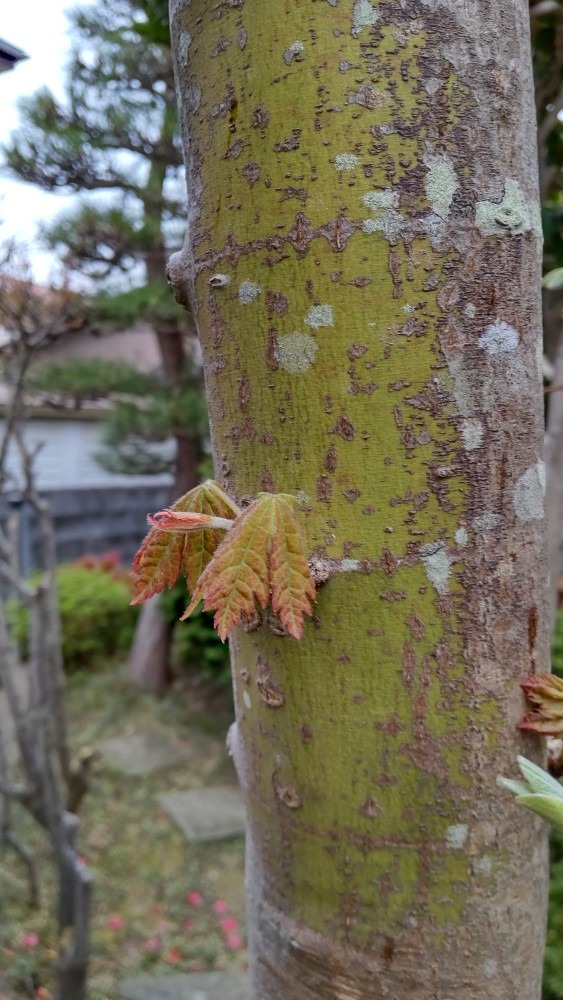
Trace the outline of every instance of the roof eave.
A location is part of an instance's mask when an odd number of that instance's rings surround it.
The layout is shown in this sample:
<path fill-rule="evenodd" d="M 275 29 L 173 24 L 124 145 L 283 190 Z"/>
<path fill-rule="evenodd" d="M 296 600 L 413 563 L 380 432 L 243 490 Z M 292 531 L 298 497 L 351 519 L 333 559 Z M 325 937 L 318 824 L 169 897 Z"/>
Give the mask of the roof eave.
<path fill-rule="evenodd" d="M 13 69 L 16 64 L 29 58 L 26 52 L 0 38 L 0 72 L 5 72 Z"/>

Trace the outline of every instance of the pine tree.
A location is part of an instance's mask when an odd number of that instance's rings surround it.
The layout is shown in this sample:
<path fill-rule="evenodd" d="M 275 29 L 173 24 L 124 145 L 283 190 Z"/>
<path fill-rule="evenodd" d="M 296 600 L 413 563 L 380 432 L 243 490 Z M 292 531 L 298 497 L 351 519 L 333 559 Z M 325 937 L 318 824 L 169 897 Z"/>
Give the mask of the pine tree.
<path fill-rule="evenodd" d="M 155 330 L 162 359 L 163 379 L 169 393 L 180 401 L 186 372 L 191 379 L 193 368 L 186 356 L 185 339 L 188 331 L 185 314 L 172 304 L 166 285 L 166 259 L 178 236 L 177 221 L 184 202 L 181 192 L 181 154 L 177 137 L 173 77 L 169 41 L 160 0 L 106 0 L 71 12 L 74 42 L 66 77 L 66 100 L 60 104 L 46 88 L 21 104 L 22 125 L 4 149 L 7 166 L 20 178 L 49 191 L 76 191 L 83 195 L 76 208 L 42 231 L 45 241 L 61 255 L 67 267 L 95 279 L 97 286 L 127 275 L 130 291 L 117 297 L 105 295 L 98 303 L 91 321 L 117 324 L 141 317 L 149 320 Z M 199 450 L 200 427 L 192 436 L 189 419 L 170 422 L 175 427 L 178 458 L 175 489 L 180 492 L 192 486 Z M 51 386 L 56 375 L 51 369 Z"/>
<path fill-rule="evenodd" d="M 172 434 L 176 443 L 174 494 L 183 493 L 196 483 L 202 452 L 203 413 L 194 396 L 197 379 L 193 352 L 185 348 L 191 327 L 185 312 L 175 305 L 166 284 L 166 262 L 170 249 L 178 245 L 178 218 L 184 204 L 181 150 L 179 145 L 166 6 L 161 0 L 103 0 L 71 12 L 74 44 L 66 75 L 66 99 L 60 103 L 46 88 L 21 103 L 21 126 L 4 149 L 7 166 L 19 177 L 46 190 L 80 192 L 79 206 L 42 231 L 45 241 L 61 255 L 67 267 L 94 279 L 97 289 L 107 290 L 92 310 L 92 324 L 131 322 L 140 317 L 152 323 L 163 363 L 156 392 L 150 392 L 143 407 L 123 404 L 117 408 L 111 428 L 113 458 L 127 471 L 137 471 L 146 459 L 147 426 L 153 440 Z M 155 610 L 143 610 L 144 617 L 153 614 L 152 633 L 159 632 L 158 655 L 152 654 L 146 663 L 139 664 L 140 646 L 133 658 L 132 673 L 154 688 L 162 684 L 167 664 L 167 644 Z M 50 369 L 48 385 L 52 389 L 69 377 Z M 112 372 L 107 368 L 105 392 L 112 390 Z M 107 294 L 118 286 L 119 296 Z M 133 393 L 134 377 L 128 388 Z"/>

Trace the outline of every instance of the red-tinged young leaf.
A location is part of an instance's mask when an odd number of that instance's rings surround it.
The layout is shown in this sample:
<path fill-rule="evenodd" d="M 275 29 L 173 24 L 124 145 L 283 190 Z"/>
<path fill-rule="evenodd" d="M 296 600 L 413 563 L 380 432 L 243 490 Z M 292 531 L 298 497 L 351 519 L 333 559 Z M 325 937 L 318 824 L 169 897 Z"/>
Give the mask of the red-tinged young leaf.
<path fill-rule="evenodd" d="M 231 630 L 254 613 L 256 600 L 264 609 L 271 599 L 273 608 L 290 635 L 299 639 L 303 632 L 303 614 L 311 614 L 315 591 L 305 556 L 302 539 L 293 508 L 294 497 L 262 493 L 242 514 L 224 539 L 203 573 L 191 601 L 182 618 L 188 617 L 203 598 L 205 610 L 215 610 L 214 624 L 223 642 Z"/>
<path fill-rule="evenodd" d="M 152 515 L 148 515 L 147 519 L 150 524 L 166 532 L 177 532 L 186 534 L 208 529 L 230 530 L 233 521 L 211 515 L 184 511 L 175 511 L 169 507 Z"/>
<path fill-rule="evenodd" d="M 190 591 L 194 589 L 201 572 L 220 543 L 224 532 L 218 528 L 197 530 L 192 534 L 185 534 L 185 526 L 179 530 L 165 530 L 160 526 L 153 526 L 135 557 L 132 568 L 134 579 L 132 604 L 138 604 L 163 590 L 165 586 L 172 587 L 183 569 Z M 239 510 L 216 482 L 209 480 L 190 491 L 173 504 L 166 513 L 172 518 L 179 513 L 193 512 L 231 521 L 237 517 Z"/>
<path fill-rule="evenodd" d="M 226 545 L 225 537 L 201 576 L 190 603 L 181 619 L 187 618 L 203 598 L 205 610 L 216 610 L 214 624 L 222 640 L 225 641 L 230 629 L 254 613 L 256 598 L 264 609 L 270 597 L 267 556 L 271 517 L 267 506 L 257 499 L 244 511 L 228 534 L 230 545 Z"/>
<path fill-rule="evenodd" d="M 521 685 L 529 702 L 534 706 L 533 711 L 526 716 L 519 725 L 521 729 L 548 735 L 563 736 L 563 680 L 554 675 L 547 674 L 529 676 Z"/>
<path fill-rule="evenodd" d="M 294 498 L 281 495 L 275 498 L 278 502 L 274 505 L 275 529 L 272 535 L 269 556 L 271 596 L 272 609 L 279 617 L 282 624 L 291 635 L 300 640 L 303 630 L 303 614 L 312 614 L 312 604 L 315 600 L 315 590 L 304 551 L 303 541 L 294 511 Z"/>
<path fill-rule="evenodd" d="M 189 592 L 193 594 L 201 575 L 224 538 L 224 531 L 216 528 L 210 528 L 194 534 L 187 535 L 182 560 L 182 566 Z M 209 480 L 197 488 L 191 501 L 190 510 L 194 512 L 222 518 L 233 521 L 240 515 L 240 510 L 224 491 L 218 482 Z"/>
<path fill-rule="evenodd" d="M 186 536 L 167 533 L 153 527 L 146 537 L 135 557 L 132 568 L 134 578 L 131 604 L 139 604 L 163 590 L 165 586 L 172 587 L 180 574 Z"/>

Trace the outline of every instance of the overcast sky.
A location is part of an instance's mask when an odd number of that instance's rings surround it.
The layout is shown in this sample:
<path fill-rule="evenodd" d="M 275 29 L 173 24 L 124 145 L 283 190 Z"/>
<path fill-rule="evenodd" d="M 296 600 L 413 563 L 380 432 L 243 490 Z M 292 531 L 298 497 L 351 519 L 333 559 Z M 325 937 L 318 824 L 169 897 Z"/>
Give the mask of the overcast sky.
<path fill-rule="evenodd" d="M 85 0 L 49 0 L 31 5 L 22 1 L 9 3 L 3 0 L 0 18 L 0 37 L 25 51 L 31 58 L 18 64 L 12 71 L 0 74 L 0 141 L 4 142 L 18 126 L 17 102 L 19 98 L 32 94 L 42 86 L 48 86 L 58 97 L 62 97 L 63 71 L 70 45 L 67 20 L 63 11 L 84 4 Z M 0 241 L 15 236 L 33 244 L 32 260 L 37 280 L 46 281 L 54 259 L 40 250 L 34 242 L 39 224 L 52 218 L 72 202 L 72 197 L 40 191 L 31 185 L 14 181 L 2 173 L 0 179 Z"/>

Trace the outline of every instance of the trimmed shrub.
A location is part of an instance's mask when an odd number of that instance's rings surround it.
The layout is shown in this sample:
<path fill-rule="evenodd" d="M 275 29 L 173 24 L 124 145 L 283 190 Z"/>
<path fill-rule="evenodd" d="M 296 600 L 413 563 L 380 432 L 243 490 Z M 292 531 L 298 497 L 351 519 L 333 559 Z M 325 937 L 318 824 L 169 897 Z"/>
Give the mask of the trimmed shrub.
<path fill-rule="evenodd" d="M 138 609 L 130 606 L 131 590 L 128 579 L 115 573 L 99 564 L 93 566 L 78 563 L 61 565 L 55 570 L 61 618 L 63 655 L 65 670 L 69 672 L 103 665 L 105 661 L 127 650 L 131 645 Z M 14 636 L 23 657 L 27 656 L 28 630 L 28 610 L 22 605 L 10 602 L 8 613 Z"/>

